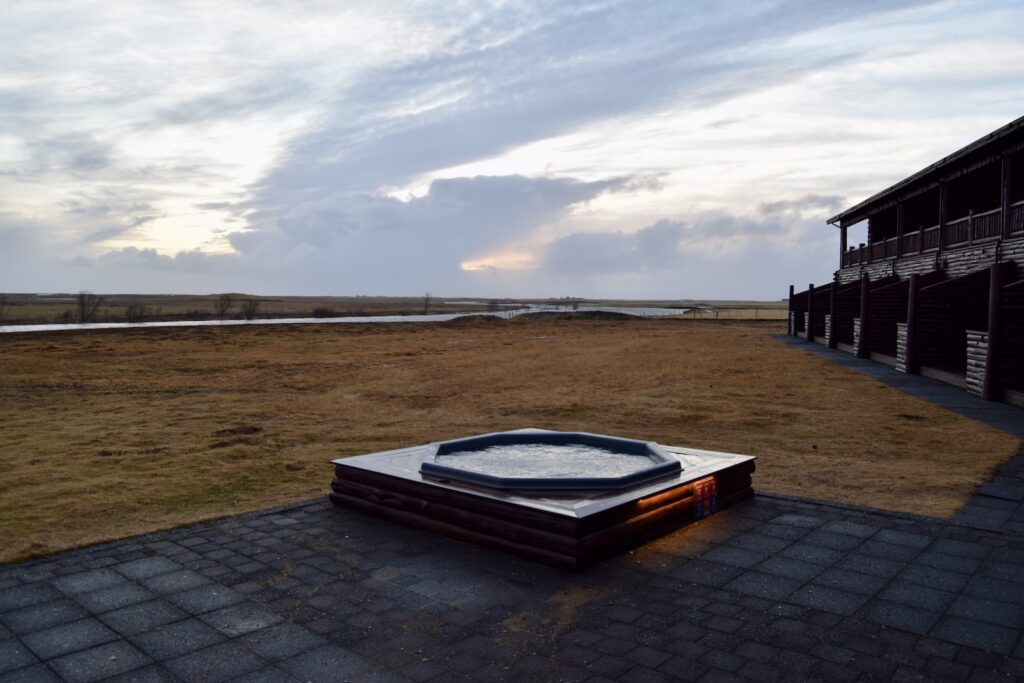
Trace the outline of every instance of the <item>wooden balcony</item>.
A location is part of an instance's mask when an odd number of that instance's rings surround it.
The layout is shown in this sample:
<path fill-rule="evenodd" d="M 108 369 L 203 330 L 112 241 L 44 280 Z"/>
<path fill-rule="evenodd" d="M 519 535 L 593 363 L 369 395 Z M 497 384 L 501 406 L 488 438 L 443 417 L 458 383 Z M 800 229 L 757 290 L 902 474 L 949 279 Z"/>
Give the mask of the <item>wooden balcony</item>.
<path fill-rule="evenodd" d="M 859 247 L 850 248 L 842 257 L 842 267 L 845 268 L 890 259 L 927 253 L 943 248 L 957 247 L 1000 238 L 1002 234 L 1002 212 L 1000 208 L 982 213 L 973 214 L 948 221 L 940 230 L 940 226 L 933 226 Z M 1012 237 L 1024 233 L 1024 201 L 1010 205 L 1008 232 Z"/>

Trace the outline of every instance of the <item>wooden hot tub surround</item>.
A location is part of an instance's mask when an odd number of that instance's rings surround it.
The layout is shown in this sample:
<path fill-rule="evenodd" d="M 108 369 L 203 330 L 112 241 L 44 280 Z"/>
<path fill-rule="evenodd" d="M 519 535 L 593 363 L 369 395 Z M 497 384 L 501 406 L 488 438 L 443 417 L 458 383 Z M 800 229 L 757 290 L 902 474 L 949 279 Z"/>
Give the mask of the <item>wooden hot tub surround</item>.
<path fill-rule="evenodd" d="M 661 450 L 679 461 L 682 469 L 673 475 L 626 490 L 555 492 L 528 492 L 488 489 L 464 482 L 442 481 L 423 476 L 420 470 L 424 460 L 437 452 L 435 443 L 421 446 L 334 460 L 335 475 L 330 496 L 332 503 L 407 525 L 569 569 L 579 569 L 688 524 L 752 496 L 751 479 L 755 458 L 750 456 L 662 446 Z"/>

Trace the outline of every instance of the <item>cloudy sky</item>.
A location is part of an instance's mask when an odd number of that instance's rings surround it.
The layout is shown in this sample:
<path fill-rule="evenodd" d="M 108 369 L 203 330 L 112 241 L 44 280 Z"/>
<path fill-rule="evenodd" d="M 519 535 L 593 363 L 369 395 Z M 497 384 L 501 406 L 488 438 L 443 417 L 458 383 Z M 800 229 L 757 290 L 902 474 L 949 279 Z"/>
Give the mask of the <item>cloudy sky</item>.
<path fill-rule="evenodd" d="M 263 294 L 351 294 L 781 299 L 790 283 L 829 280 L 838 260 L 838 234 L 824 219 L 1024 113 L 1024 4 L 1018 0 L 945 2 L 869 0 L 502 2 L 357 2 L 274 0 L 154 2 L 6 0 L 0 11 L 0 291 L 195 292 L 240 291 Z"/>

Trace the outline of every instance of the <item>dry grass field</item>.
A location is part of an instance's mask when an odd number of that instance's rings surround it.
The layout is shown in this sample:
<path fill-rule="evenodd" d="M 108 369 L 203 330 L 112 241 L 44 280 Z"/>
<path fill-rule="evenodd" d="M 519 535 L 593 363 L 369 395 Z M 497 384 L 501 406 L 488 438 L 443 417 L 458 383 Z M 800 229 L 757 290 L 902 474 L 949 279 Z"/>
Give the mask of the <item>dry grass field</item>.
<path fill-rule="evenodd" d="M 487 431 L 527 427 L 596 431 L 681 445 L 759 455 L 756 489 L 941 516 L 953 514 L 996 465 L 1011 456 L 1019 445 L 1013 437 L 923 402 L 773 339 L 780 324 L 678 320 L 568 321 L 469 319 L 450 323 L 177 328 L 6 335 L 0 341 L 0 558 L 9 561 L 80 545 L 326 494 L 331 474 L 328 459 Z"/>

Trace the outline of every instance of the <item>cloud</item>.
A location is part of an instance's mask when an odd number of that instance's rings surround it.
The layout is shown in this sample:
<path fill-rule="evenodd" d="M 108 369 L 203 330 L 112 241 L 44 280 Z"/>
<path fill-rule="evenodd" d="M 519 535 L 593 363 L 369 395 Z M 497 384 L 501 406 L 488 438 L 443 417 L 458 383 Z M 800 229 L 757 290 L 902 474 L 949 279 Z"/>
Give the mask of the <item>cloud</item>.
<path fill-rule="evenodd" d="M 386 11 L 356 4 L 225 1 L 196 12 L 171 12 L 158 2 L 93 4 L 71 0 L 58 12 L 22 2 L 5 11 L 5 38 L 13 55 L 0 86 L 0 189 L 6 213 L 0 216 L 0 288 L 195 291 L 200 288 L 298 293 L 407 293 L 421 291 L 505 295 L 684 295 L 687 286 L 755 295 L 802 268 L 827 277 L 838 245 L 822 220 L 843 206 L 842 196 L 866 196 L 998 125 L 1020 108 L 1019 10 L 1002 3 L 783 0 L 772 3 L 602 0 L 598 2 L 462 4 L 393 2 Z"/>
<path fill-rule="evenodd" d="M 772 216 L 792 211 L 815 210 L 823 210 L 831 215 L 845 205 L 845 198 L 838 195 L 827 195 L 809 194 L 793 200 L 783 200 L 771 202 L 762 202 L 757 205 L 756 212 L 762 216 Z"/>
<path fill-rule="evenodd" d="M 696 108 L 789 81 L 829 63 L 855 59 L 856 51 L 808 54 L 780 48 L 785 39 L 821 27 L 923 3 L 913 2 L 822 3 L 797 0 L 770 5 L 654 2 L 546 7 L 511 5 L 496 10 L 457 33 L 442 48 L 421 59 L 371 69 L 343 88 L 337 101 L 328 105 L 339 116 L 295 139 L 283 161 L 257 185 L 256 203 L 263 205 L 310 201 L 326 194 L 403 184 L 420 174 L 496 155 L 519 145 L 573 131 L 589 123 L 665 107 Z"/>
<path fill-rule="evenodd" d="M 578 274 L 594 275 L 625 272 L 636 273 L 650 273 L 678 266 L 684 255 L 682 242 L 687 232 L 686 226 L 679 222 L 664 220 L 632 233 L 619 232 L 605 233 L 574 233 L 557 239 L 547 245 L 541 267 L 546 272 L 563 276 Z"/>

